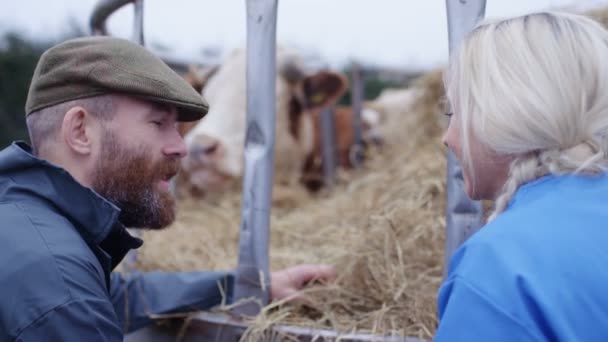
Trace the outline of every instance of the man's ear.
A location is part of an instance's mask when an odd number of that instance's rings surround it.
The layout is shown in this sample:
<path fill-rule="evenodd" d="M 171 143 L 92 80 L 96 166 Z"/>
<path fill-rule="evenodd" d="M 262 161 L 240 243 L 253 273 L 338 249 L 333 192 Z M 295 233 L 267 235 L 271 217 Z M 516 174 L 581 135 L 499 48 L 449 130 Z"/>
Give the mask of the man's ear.
<path fill-rule="evenodd" d="M 307 108 L 320 108 L 336 102 L 345 93 L 347 86 L 347 80 L 343 75 L 333 72 L 321 71 L 311 76 L 304 78 L 301 85 L 306 102 Z"/>
<path fill-rule="evenodd" d="M 63 140 L 70 149 L 76 153 L 86 155 L 90 154 L 92 151 L 92 142 L 95 138 L 95 134 L 93 130 L 94 123 L 93 118 L 87 110 L 79 106 L 74 106 L 65 113 L 62 123 L 61 130 L 61 136 Z"/>

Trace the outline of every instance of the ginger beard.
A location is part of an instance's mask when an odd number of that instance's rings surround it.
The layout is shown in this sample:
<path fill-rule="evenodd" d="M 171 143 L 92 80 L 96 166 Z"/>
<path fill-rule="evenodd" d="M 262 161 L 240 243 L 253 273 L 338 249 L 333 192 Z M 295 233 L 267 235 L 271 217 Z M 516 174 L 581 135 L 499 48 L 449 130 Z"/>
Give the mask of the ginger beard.
<path fill-rule="evenodd" d="M 175 201 L 171 193 L 159 188 L 160 181 L 167 181 L 176 174 L 179 168 L 179 162 L 178 158 L 163 157 L 161 161 L 155 161 L 150 152 L 142 145 L 130 147 L 126 144 L 120 144 L 115 134 L 109 128 L 104 135 L 100 158 L 94 171 L 92 188 L 99 194 L 120 208 L 121 212 L 119 218 L 120 222 L 127 227 L 136 228 L 162 229 L 171 224 L 175 219 Z"/>

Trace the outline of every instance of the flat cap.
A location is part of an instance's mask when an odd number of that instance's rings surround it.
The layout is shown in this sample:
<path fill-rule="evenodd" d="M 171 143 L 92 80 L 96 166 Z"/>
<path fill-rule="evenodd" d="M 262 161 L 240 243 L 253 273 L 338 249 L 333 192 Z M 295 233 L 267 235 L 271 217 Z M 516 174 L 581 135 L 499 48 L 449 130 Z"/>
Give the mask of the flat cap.
<path fill-rule="evenodd" d="M 34 73 L 30 86 L 25 108 L 26 115 L 43 108 L 76 99 L 112 93 L 128 95 L 155 102 L 177 106 L 179 121 L 193 121 L 201 118 L 208 112 L 208 103 L 181 77 L 170 68 L 160 59 L 141 46 L 124 39 L 97 36 L 69 40 L 52 47 L 41 56 Z"/>

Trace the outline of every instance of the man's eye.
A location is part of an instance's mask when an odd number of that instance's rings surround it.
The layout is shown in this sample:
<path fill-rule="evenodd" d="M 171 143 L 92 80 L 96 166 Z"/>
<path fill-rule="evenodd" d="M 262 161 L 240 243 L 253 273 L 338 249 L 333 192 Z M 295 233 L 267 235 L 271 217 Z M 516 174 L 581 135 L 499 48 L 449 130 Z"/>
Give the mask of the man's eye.
<path fill-rule="evenodd" d="M 161 125 L 162 127 L 162 122 L 160 121 L 151 121 L 151 123 L 153 123 L 155 125 L 160 127 Z"/>
<path fill-rule="evenodd" d="M 445 115 L 449 118 L 451 118 L 453 114 L 453 112 L 446 112 Z"/>

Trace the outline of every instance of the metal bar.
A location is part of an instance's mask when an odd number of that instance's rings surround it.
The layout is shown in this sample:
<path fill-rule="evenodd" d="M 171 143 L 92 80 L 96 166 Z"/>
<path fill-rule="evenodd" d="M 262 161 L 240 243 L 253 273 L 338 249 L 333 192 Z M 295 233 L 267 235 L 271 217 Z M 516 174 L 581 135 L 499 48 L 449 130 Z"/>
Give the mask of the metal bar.
<path fill-rule="evenodd" d="M 352 76 L 351 95 L 352 103 L 353 123 L 354 141 L 352 149 L 351 147 L 350 160 L 354 168 L 360 166 L 363 160 L 363 149 L 362 126 L 361 114 L 362 108 L 364 85 L 363 79 L 361 73 L 359 63 L 354 63 L 352 67 Z"/>
<path fill-rule="evenodd" d="M 132 40 L 140 45 L 144 46 L 144 23 L 143 4 L 143 0 L 133 0 L 134 8 L 134 19 L 133 36 Z"/>
<path fill-rule="evenodd" d="M 320 116 L 321 132 L 322 154 L 324 181 L 326 186 L 333 186 L 335 181 L 336 159 L 336 146 L 335 137 L 336 133 L 334 109 L 333 106 L 328 106 L 321 111 Z"/>
<path fill-rule="evenodd" d="M 228 341 L 237 341 L 241 339 L 248 326 L 243 322 L 227 316 L 206 313 L 202 313 L 190 321 L 183 335 L 183 341 L 215 341 L 219 342 Z M 426 342 L 426 340 L 410 337 L 403 337 L 388 335 L 383 336 L 375 334 L 361 333 L 340 334 L 335 331 L 327 329 L 316 329 L 285 325 L 276 325 L 268 330 L 269 334 L 296 337 L 298 341 L 324 341 L 331 340 L 369 342 L 374 341 L 397 342 Z M 174 326 L 168 329 L 163 329 L 156 327 L 150 327 L 142 329 L 125 337 L 125 342 L 164 342 L 175 341 L 179 326 Z M 269 338 L 269 340 L 279 340 L 273 339 Z"/>
<path fill-rule="evenodd" d="M 123 6 L 134 2 L 135 9 L 134 20 L 133 40 L 141 45 L 144 45 L 143 4 L 143 0 L 102 0 L 97 3 L 90 18 L 89 25 L 91 30 L 91 34 L 96 35 L 108 35 L 106 24 L 107 20 L 112 14 Z M 201 65 L 200 61 L 188 60 L 175 56 L 170 56 L 157 51 L 156 54 L 176 72 L 186 72 L 189 65 Z"/>
<path fill-rule="evenodd" d="M 446 231 L 446 239 L 444 276 L 446 275 L 450 258 L 455 250 L 467 239 L 479 229 L 482 223 L 482 207 L 480 202 L 471 200 L 465 193 L 462 169 L 453 153 L 448 151 Z M 446 0 L 448 27 L 449 52 L 452 53 L 469 31 L 473 29 L 477 22 L 484 17 L 486 0 Z"/>
<path fill-rule="evenodd" d="M 109 16 L 117 10 L 127 4 L 131 3 L 134 0 L 100 0 L 97 4 L 93 10 L 89 23 L 90 28 L 93 35 L 107 35 L 106 21 Z"/>
<path fill-rule="evenodd" d="M 259 303 L 252 302 L 238 306 L 234 311 L 239 314 L 250 315 L 258 314 L 262 306 L 269 302 L 269 275 L 268 252 L 272 183 L 274 168 L 275 121 L 276 37 L 277 0 L 247 0 L 247 127 L 245 147 L 245 162 L 241 216 L 239 256 L 236 278 L 234 300 L 236 301 L 252 297 L 257 299 Z"/>

